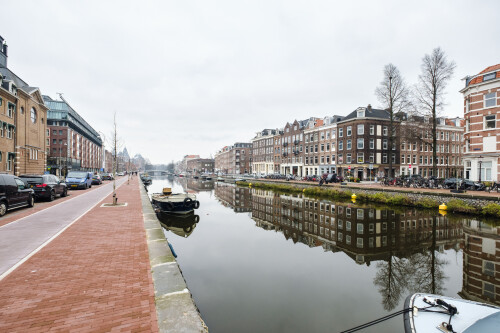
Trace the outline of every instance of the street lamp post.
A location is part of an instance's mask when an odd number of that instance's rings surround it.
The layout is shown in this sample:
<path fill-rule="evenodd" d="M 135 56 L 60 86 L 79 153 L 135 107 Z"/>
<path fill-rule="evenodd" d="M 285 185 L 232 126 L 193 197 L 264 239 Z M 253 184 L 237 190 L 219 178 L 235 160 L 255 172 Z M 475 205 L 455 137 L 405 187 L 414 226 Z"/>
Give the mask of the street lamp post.
<path fill-rule="evenodd" d="M 479 162 L 479 173 L 478 182 L 481 183 L 481 179 L 482 163 L 482 157 L 481 155 L 477 158 L 479 159 L 478 164 Z"/>

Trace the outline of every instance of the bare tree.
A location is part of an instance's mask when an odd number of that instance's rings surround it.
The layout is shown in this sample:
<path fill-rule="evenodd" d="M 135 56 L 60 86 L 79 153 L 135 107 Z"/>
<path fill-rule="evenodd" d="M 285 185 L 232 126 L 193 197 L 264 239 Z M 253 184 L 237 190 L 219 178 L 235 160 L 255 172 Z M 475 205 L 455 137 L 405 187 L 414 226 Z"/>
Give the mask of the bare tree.
<path fill-rule="evenodd" d="M 375 93 L 378 99 L 385 109 L 388 110 L 390 116 L 389 131 L 389 148 L 390 150 L 396 143 L 397 124 L 401 121 L 403 112 L 407 111 L 411 105 L 409 95 L 409 90 L 397 67 L 391 63 L 384 67 L 383 73 L 384 77 L 379 86 L 376 88 Z M 389 158 L 389 177 L 393 177 L 392 155 Z"/>
<path fill-rule="evenodd" d="M 121 143 L 117 133 L 116 112 L 114 113 L 113 124 L 113 130 L 111 134 L 113 154 L 112 153 L 113 161 L 112 171 L 113 173 L 113 204 L 116 205 L 118 200 L 116 196 L 116 178 L 118 159 L 118 150 L 121 146 Z"/>
<path fill-rule="evenodd" d="M 438 112 L 444 107 L 444 96 L 446 87 L 454 72 L 456 66 L 453 61 L 448 61 L 443 50 L 439 47 L 434 49 L 431 55 L 426 54 L 422 60 L 421 68 L 422 72 L 419 76 L 419 82 L 416 89 L 416 98 L 423 113 L 429 115 L 432 122 L 432 147 L 433 151 L 432 160 L 432 172 L 435 177 L 437 174 L 437 165 L 436 161 L 437 155 L 437 118 Z"/>

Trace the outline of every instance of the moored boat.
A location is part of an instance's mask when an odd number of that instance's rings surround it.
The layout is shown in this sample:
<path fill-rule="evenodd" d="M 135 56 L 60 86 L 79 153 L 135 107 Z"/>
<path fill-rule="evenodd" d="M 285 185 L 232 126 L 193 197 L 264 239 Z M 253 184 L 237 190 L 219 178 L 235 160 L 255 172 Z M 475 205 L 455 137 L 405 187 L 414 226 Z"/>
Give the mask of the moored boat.
<path fill-rule="evenodd" d="M 405 302 L 405 309 L 411 309 L 404 313 L 404 327 L 406 333 L 441 332 L 449 333 L 456 332 L 475 333 L 498 332 L 500 324 L 500 307 L 483 303 L 443 296 L 430 294 L 417 293 L 408 297 Z"/>
<path fill-rule="evenodd" d="M 151 176 L 146 173 L 145 173 L 140 176 L 141 180 L 142 181 L 144 185 L 151 185 L 152 181 L 152 180 Z"/>
<path fill-rule="evenodd" d="M 185 214 L 192 213 L 195 209 L 199 208 L 200 204 L 198 200 L 196 200 L 196 195 L 188 193 L 172 193 L 170 188 L 164 188 L 162 193 L 155 193 L 151 195 L 151 199 L 153 207 L 156 212 L 176 214 Z"/>

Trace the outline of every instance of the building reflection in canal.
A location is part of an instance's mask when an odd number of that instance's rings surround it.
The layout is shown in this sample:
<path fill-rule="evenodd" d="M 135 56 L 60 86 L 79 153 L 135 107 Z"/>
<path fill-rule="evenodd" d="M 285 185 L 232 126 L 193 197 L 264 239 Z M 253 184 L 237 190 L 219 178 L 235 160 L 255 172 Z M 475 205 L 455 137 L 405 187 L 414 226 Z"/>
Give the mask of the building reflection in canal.
<path fill-rule="evenodd" d="M 464 251 L 463 261 L 463 288 L 459 295 L 465 298 L 500 304 L 499 290 L 500 286 L 500 267 L 498 259 L 499 243 L 498 228 L 474 220 L 451 218 L 426 211 L 408 208 L 396 209 L 385 207 L 378 208 L 349 203 L 333 202 L 308 198 L 301 195 L 286 195 L 259 189 L 240 188 L 226 184 L 215 186 L 215 196 L 225 206 L 233 208 L 235 212 L 244 212 L 251 211 L 251 217 L 257 226 L 265 230 L 282 233 L 285 239 L 312 247 L 322 247 L 325 252 L 343 252 L 358 264 L 370 266 L 374 261 L 377 271 L 373 282 L 379 291 L 384 309 L 388 311 L 392 310 L 408 295 L 415 292 L 424 292 L 443 294 L 449 277 L 446 268 L 447 262 L 441 254 L 446 250 Z"/>

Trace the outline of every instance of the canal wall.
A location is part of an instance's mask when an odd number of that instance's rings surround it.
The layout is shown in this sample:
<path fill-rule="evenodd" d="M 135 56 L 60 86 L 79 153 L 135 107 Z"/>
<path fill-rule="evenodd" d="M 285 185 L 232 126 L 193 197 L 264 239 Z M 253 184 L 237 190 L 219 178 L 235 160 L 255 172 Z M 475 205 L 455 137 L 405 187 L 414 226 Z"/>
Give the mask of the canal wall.
<path fill-rule="evenodd" d="M 496 195 L 477 194 L 465 193 L 447 193 L 432 191 L 427 191 L 424 189 L 406 189 L 391 187 L 365 187 L 361 184 L 353 186 L 346 182 L 346 185 L 333 184 L 320 186 L 323 189 L 333 189 L 339 191 L 349 191 L 356 195 L 363 194 L 367 194 L 384 193 L 390 196 L 399 196 L 403 195 L 413 202 L 417 202 L 423 199 L 432 200 L 441 203 L 447 204 L 454 199 L 458 199 L 462 201 L 466 204 L 479 209 L 491 203 L 500 204 L 500 196 Z M 251 183 L 262 183 L 272 185 L 283 185 L 294 186 L 302 189 L 311 188 L 320 188 L 316 183 L 302 183 L 290 181 L 272 181 L 252 180 Z"/>
<path fill-rule="evenodd" d="M 208 332 L 208 329 L 201 317 L 198 309 L 195 304 L 179 266 L 168 245 L 168 241 L 152 207 L 149 197 L 141 182 L 139 182 L 144 220 L 144 225 L 146 232 L 149 256 L 154 286 L 155 298 L 155 303 L 158 321 L 159 332 Z"/>

